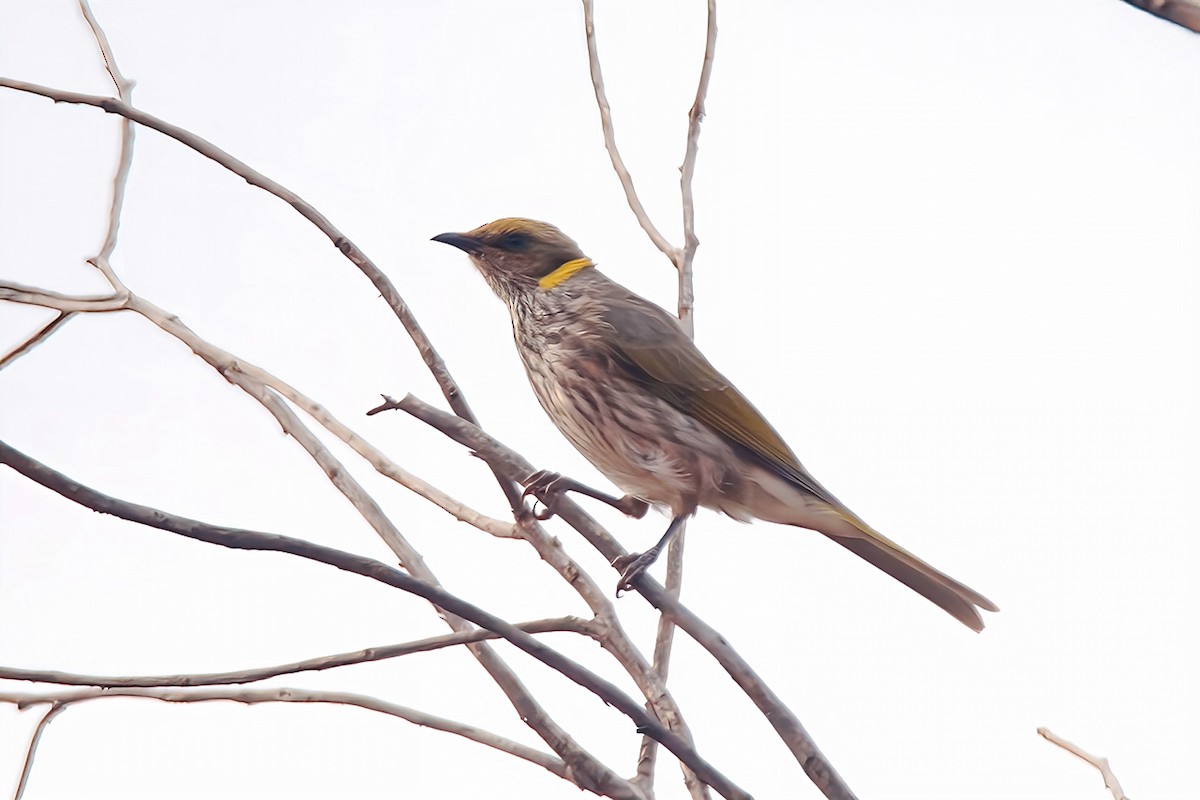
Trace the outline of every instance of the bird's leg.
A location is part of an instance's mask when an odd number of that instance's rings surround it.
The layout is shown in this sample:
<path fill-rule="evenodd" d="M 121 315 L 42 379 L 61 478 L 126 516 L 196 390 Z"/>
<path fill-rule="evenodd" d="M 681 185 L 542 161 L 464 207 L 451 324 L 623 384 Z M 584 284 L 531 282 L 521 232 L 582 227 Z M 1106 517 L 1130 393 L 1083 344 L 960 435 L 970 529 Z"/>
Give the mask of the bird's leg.
<path fill-rule="evenodd" d="M 657 559 L 687 518 L 685 514 L 673 518 L 666 531 L 657 543 L 650 549 L 641 554 L 633 553 L 621 556 L 613 560 L 612 565 L 621 571 L 616 593 L 618 597 L 625 591 L 633 589 L 632 581 L 646 571 Z"/>
<path fill-rule="evenodd" d="M 543 504 L 543 510 L 533 514 L 536 518 L 543 521 L 552 517 L 554 513 L 549 506 L 555 496 L 567 492 L 575 492 L 601 501 L 634 518 L 640 518 L 645 515 L 649 507 L 646 502 L 635 497 L 628 495 L 619 498 L 592 488 L 557 473 L 546 470 L 539 470 L 525 480 L 522 498 L 533 496 Z"/>

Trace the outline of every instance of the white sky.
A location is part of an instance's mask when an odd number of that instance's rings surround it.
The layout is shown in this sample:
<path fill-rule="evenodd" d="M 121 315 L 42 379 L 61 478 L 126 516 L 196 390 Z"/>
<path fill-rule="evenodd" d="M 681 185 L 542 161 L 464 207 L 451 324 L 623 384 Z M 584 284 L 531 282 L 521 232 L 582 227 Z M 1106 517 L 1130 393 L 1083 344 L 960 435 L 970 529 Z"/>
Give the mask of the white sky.
<path fill-rule="evenodd" d="M 1041 724 L 1110 759 L 1130 796 L 1180 799 L 1195 786 L 1197 637 L 1200 237 L 1200 57 L 1195 36 L 1116 1 L 1057 3 L 725 3 L 697 175 L 697 341 L 785 435 L 813 473 L 876 527 L 1001 605 L 977 637 L 921 598 L 814 534 L 764 523 L 746 527 L 703 511 L 690 529 L 684 602 L 724 633 L 797 714 L 861 798 L 1105 798 L 1098 773 L 1035 736 Z M 519 369 L 503 310 L 460 253 L 427 240 L 504 215 L 556 222 L 613 277 L 672 308 L 675 276 L 632 219 L 601 143 L 577 3 L 95 2 L 140 107 L 203 135 L 310 200 L 389 273 L 443 354 L 487 429 L 540 465 L 603 484 L 542 415 Z M 93 515 L 5 470 L 0 473 L 0 664 L 119 674 L 237 669 L 433 635 L 445 630 L 424 603 L 343 573 L 277 556 L 227 551 Z M 140 130 L 115 266 L 129 285 L 217 344 L 284 377 L 420 475 L 484 511 L 503 517 L 504 501 L 479 461 L 402 413 L 363 418 L 382 392 L 441 400 L 410 342 L 369 283 L 293 210 L 155 132 Z M 388 560 L 389 553 L 272 418 L 178 344 L 131 314 L 78 319 L 0 377 L 0 438 L 102 492 L 205 520 L 296 535 Z M 111 701 L 71 708 L 47 730 L 27 797 L 579 797 L 566 782 L 473 744 L 357 709 Z M 104 288 L 87 265 L 103 234 L 118 124 L 103 113 L 0 90 L 0 277 L 73 293 Z M 703 3 L 600 3 L 597 30 L 620 143 L 647 207 L 669 238 L 679 240 L 678 166 L 703 43 Z M 513 621 L 586 611 L 526 546 L 486 538 L 383 480 L 336 446 L 449 588 Z M 765 721 L 708 656 L 682 636 L 670 680 L 704 754 L 758 798 L 818 796 Z M 451 650 L 273 683 L 362 691 L 537 743 L 465 650 Z M 93 93 L 111 91 L 88 30 L 68 0 L 0 2 L 0 75 Z M 622 775 L 633 773 L 637 741 L 627 720 L 520 654 L 511 657 L 554 714 Z M 0 785 L 14 785 L 37 712 L 0 708 Z M 666 520 L 629 520 L 594 509 L 630 550 L 648 547 Z M 6 350 L 49 316 L 0 306 L 0 333 Z M 576 534 L 552 522 L 565 547 L 608 586 L 613 576 Z M 545 639 L 615 678 L 599 649 L 564 634 Z M 618 604 L 648 651 L 653 619 L 638 596 Z M 667 757 L 658 796 L 685 797 Z"/>

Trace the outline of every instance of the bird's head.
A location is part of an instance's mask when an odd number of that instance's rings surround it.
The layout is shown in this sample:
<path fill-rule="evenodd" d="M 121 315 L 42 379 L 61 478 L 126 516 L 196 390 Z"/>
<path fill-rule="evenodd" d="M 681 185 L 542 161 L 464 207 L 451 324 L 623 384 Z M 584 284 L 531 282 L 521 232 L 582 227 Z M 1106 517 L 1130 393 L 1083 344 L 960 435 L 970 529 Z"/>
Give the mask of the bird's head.
<path fill-rule="evenodd" d="M 498 294 L 507 295 L 514 291 L 528 291 L 536 288 L 549 289 L 581 269 L 592 266 L 592 262 L 584 256 L 576 242 L 548 223 L 522 218 L 504 218 L 486 224 L 466 233 L 442 233 L 431 240 L 452 245 L 464 251 Z"/>

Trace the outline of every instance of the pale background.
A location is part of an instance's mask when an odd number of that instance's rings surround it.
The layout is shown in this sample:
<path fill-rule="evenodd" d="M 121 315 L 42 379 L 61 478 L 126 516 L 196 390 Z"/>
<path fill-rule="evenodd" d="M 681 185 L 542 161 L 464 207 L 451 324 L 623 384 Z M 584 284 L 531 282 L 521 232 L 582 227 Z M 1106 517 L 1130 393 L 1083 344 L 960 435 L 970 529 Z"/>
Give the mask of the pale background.
<path fill-rule="evenodd" d="M 809 469 L 878 528 L 1001 605 L 981 636 L 819 536 L 766 523 L 744 527 L 704 511 L 691 526 L 684 601 L 723 632 L 794 710 L 861 798 L 1106 798 L 1098 773 L 1035 735 L 1041 724 L 1109 758 L 1132 797 L 1195 797 L 1196 773 L 1200 340 L 1200 39 L 1119 2 L 725 2 L 697 174 L 696 340 L 787 437 Z M 604 485 L 545 419 L 520 373 L 503 309 L 461 254 L 428 238 L 514 214 L 559 224 L 613 277 L 673 308 L 674 274 L 632 219 L 604 151 L 588 71 L 578 3 L 95 2 L 139 106 L 208 138 L 310 200 L 387 271 L 433 338 L 487 429 L 540 465 Z M 0 664 L 115 674 L 233 670 L 444 632 L 424 602 L 344 573 L 277 555 L 237 553 L 101 517 L 0 470 Z M 484 465 L 403 413 L 364 418 L 380 392 L 442 401 L 414 348 L 370 284 L 292 209 L 163 136 L 140 129 L 115 267 L 130 286 L 224 348 L 280 374 L 425 478 L 498 517 L 507 509 Z M 267 413 L 140 317 L 79 318 L 0 377 L 0 437 L 98 490 L 207 521 L 288 533 L 388 560 L 389 553 Z M 47 729 L 27 797 L 579 797 L 568 783 L 475 744 L 357 709 L 112 700 L 71 708 Z M 115 117 L 0 90 L 0 276 L 74 293 L 105 288 L 84 260 L 100 247 L 117 147 Z M 679 241 L 678 167 L 703 44 L 704 6 L 699 2 L 600 3 L 596 25 L 620 142 L 648 209 L 671 239 Z M 527 547 L 462 526 L 346 457 L 450 589 L 514 621 L 585 610 Z M 705 755 L 757 797 L 818 796 L 766 722 L 707 655 L 681 636 L 670 681 Z M 451 650 L 274 683 L 359 690 L 536 742 L 465 650 Z M 0 74 L 64 88 L 111 93 L 91 35 L 70 0 L 0 1 Z M 633 772 L 636 740 L 628 720 L 520 654 L 512 660 L 586 745 L 625 775 Z M 14 786 L 27 739 L 39 714 L 0 708 L 0 784 Z M 666 520 L 628 520 L 601 507 L 594 511 L 631 550 L 647 547 Z M 49 317 L 4 305 L 0 324 L 6 349 Z M 568 550 L 609 584 L 612 575 L 571 530 L 552 522 Z M 595 667 L 607 664 L 597 648 L 564 634 L 546 639 Z M 653 619 L 638 596 L 619 601 L 648 649 Z M 666 757 L 660 797 L 685 796 Z"/>

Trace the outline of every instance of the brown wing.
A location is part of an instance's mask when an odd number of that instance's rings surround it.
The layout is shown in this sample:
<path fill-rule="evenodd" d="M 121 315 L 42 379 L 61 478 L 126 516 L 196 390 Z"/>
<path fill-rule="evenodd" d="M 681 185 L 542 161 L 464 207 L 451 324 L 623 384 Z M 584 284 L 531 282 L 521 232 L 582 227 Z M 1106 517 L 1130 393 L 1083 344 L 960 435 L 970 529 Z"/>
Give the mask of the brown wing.
<path fill-rule="evenodd" d="M 605 317 L 613 331 L 605 336 L 615 360 L 652 393 L 704 423 L 791 483 L 829 505 L 850 527 L 841 533 L 825 532 L 830 538 L 933 601 L 972 629 L 979 631 L 984 626 L 975 605 L 993 612 L 998 607 L 981 594 L 942 573 L 869 527 L 812 477 L 775 430 L 736 388 L 710 364 L 683 332 L 676 321 L 658 307 L 631 294 L 610 300 Z"/>
<path fill-rule="evenodd" d="M 730 441 L 738 445 L 776 473 L 833 506 L 841 507 L 840 503 L 810 475 L 781 437 L 749 401 L 722 375 L 718 372 L 683 332 L 676 320 L 656 305 L 630 294 L 624 297 L 611 298 L 604 316 L 611 329 L 604 337 L 610 346 L 614 359 L 653 394 L 702 422 Z"/>

